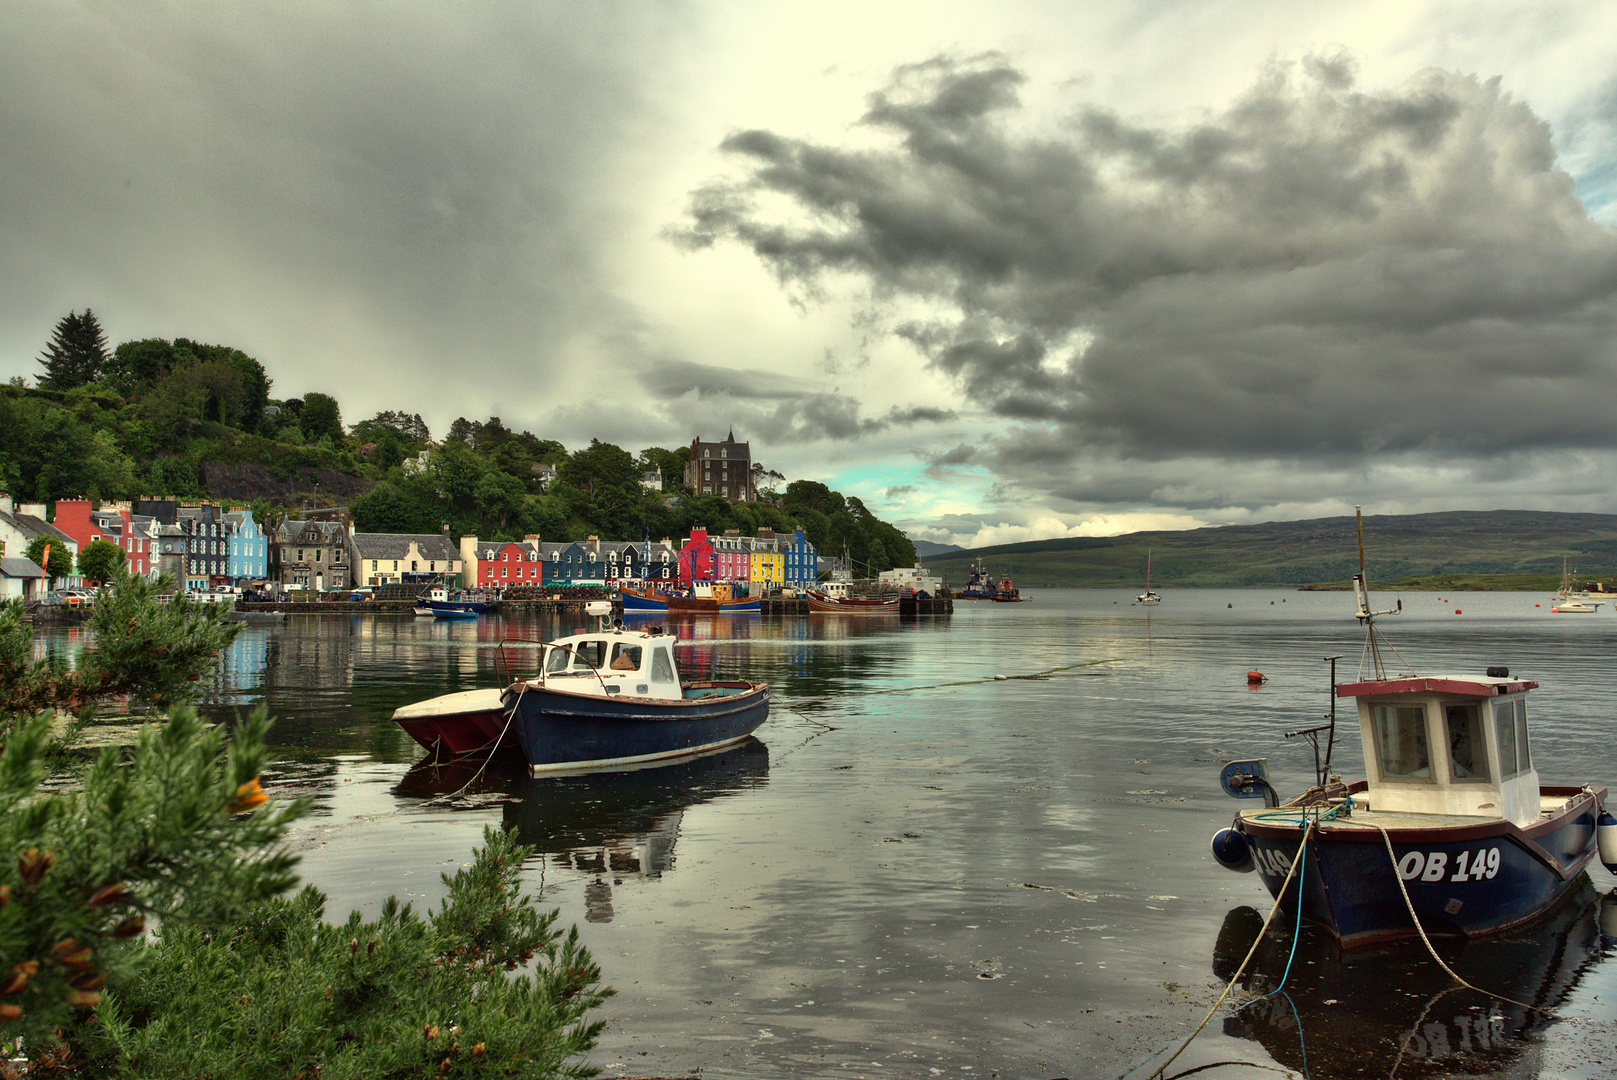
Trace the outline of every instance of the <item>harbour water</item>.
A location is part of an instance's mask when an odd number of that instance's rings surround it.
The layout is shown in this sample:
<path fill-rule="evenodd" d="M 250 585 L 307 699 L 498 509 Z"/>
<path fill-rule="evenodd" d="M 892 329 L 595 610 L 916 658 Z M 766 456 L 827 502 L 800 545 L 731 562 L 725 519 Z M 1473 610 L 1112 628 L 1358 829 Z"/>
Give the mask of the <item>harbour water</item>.
<path fill-rule="evenodd" d="M 513 828 L 536 849 L 526 871 L 531 892 L 580 931 L 617 993 L 603 1009 L 609 1026 L 591 1060 L 609 1077 L 1146 1077 L 1197 1026 L 1243 958 L 1270 901 L 1255 875 L 1229 874 L 1210 859 L 1207 842 L 1237 808 L 1217 786 L 1226 759 L 1264 756 L 1282 794 L 1312 781 L 1312 750 L 1281 733 L 1319 723 L 1330 710 L 1328 655 L 1344 682 L 1357 676 L 1362 643 L 1349 593 L 1173 590 L 1156 609 L 1132 605 L 1132 591 L 1023 590 L 1027 604 L 958 601 L 953 616 L 914 620 L 828 616 L 775 620 L 752 616 L 677 621 L 685 672 L 770 682 L 773 713 L 754 741 L 726 753 L 659 769 L 538 780 L 496 763 L 433 768 L 387 718 L 399 704 L 492 683 L 502 637 L 545 638 L 574 627 L 577 618 L 440 622 L 393 616 L 318 616 L 244 629 L 219 675 L 214 711 L 266 704 L 278 721 L 267 791 L 314 796 L 316 809 L 295 835 L 305 877 L 329 894 L 328 917 L 375 912 L 390 893 L 433 908 L 443 893 L 439 875 L 465 863 L 486 826 Z M 1308 931 L 1274 930 L 1228 1003 L 1169 1068 L 1166 1075 L 1402 1076 L 1607 1077 L 1617 1070 L 1617 939 L 1614 878 L 1596 864 L 1585 887 L 1554 918 L 1500 941 L 1442 945 L 1445 959 L 1469 980 L 1536 1009 L 1453 988 L 1419 945 L 1342 955 Z M 1536 763 L 1545 782 L 1617 785 L 1613 740 L 1617 614 L 1554 615 L 1545 596 L 1518 594 L 1409 595 L 1382 627 L 1401 656 L 1420 673 L 1501 665 L 1540 683 L 1531 717 Z M 1363 772 L 1349 705 L 1334 770 L 1352 778 Z M 77 647 L 69 631 L 53 631 L 52 648 Z"/>

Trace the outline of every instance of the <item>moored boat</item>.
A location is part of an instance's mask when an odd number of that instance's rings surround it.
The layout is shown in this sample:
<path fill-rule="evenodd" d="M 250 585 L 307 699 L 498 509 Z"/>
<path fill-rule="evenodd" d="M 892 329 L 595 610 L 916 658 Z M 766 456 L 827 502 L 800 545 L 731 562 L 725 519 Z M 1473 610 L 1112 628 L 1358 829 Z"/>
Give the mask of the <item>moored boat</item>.
<path fill-rule="evenodd" d="M 1151 554 L 1148 548 L 1144 591 L 1136 597 L 1136 603 L 1144 605 L 1155 605 L 1160 604 L 1161 600 L 1160 594 L 1153 592 L 1150 587 Z"/>
<path fill-rule="evenodd" d="M 971 572 L 967 582 L 958 594 L 961 598 L 972 599 L 993 599 L 996 594 L 996 586 L 979 558 L 971 568 Z"/>
<path fill-rule="evenodd" d="M 453 757 L 485 749 L 496 743 L 501 749 L 514 750 L 519 745 L 508 723 L 499 688 L 485 688 L 448 694 L 403 706 L 394 711 L 392 718 L 403 730 L 437 758 Z"/>
<path fill-rule="evenodd" d="M 739 595 L 728 582 L 701 583 L 688 594 L 667 594 L 643 587 L 621 587 L 620 598 L 624 612 L 656 612 L 698 614 L 737 614 L 760 613 L 762 600 Z"/>
<path fill-rule="evenodd" d="M 1000 579 L 992 599 L 998 602 L 1018 602 L 1022 600 L 1018 590 L 1009 576 L 1005 576 Z"/>
<path fill-rule="evenodd" d="M 1563 556 L 1563 571 L 1562 582 L 1557 592 L 1555 602 L 1551 608 L 1551 613 L 1595 613 L 1601 605 L 1600 601 L 1593 600 L 1588 590 L 1576 587 L 1569 571 L 1566 558 Z"/>
<path fill-rule="evenodd" d="M 1262 760 L 1230 762 L 1220 777 L 1227 792 L 1239 798 L 1265 798 L 1265 808 L 1241 811 L 1213 840 L 1214 857 L 1229 869 L 1258 872 L 1266 888 L 1292 915 L 1299 911 L 1346 947 L 1424 935 L 1488 936 L 1530 921 L 1554 907 L 1581 878 L 1598 848 L 1602 861 L 1617 872 L 1617 820 L 1604 811 L 1605 788 L 1541 785 L 1529 744 L 1527 697 L 1539 684 L 1494 666 L 1485 673 L 1423 676 L 1386 672 L 1374 618 L 1396 611 L 1372 612 L 1362 571 L 1354 578 L 1358 618 L 1365 628 L 1374 677 L 1337 686 L 1332 667 L 1333 717 L 1329 724 L 1288 734 L 1309 736 L 1316 745 L 1316 784 L 1279 805 Z M 1330 748 L 1334 739 L 1334 700 L 1355 700 L 1368 778 L 1348 784 L 1330 773 Z"/>
<path fill-rule="evenodd" d="M 468 613 L 474 615 L 488 611 L 491 605 L 484 597 L 457 591 L 453 592 L 441 585 L 435 585 L 416 598 L 414 612 L 417 616 L 465 617 Z"/>
<path fill-rule="evenodd" d="M 825 589 L 806 590 L 805 596 L 811 613 L 874 614 L 898 613 L 900 608 L 900 596 L 895 593 L 889 593 L 870 595 L 836 594 Z"/>
<path fill-rule="evenodd" d="M 545 643 L 539 676 L 516 680 L 504 689 L 502 698 L 532 773 L 611 767 L 680 757 L 729 745 L 750 736 L 768 717 L 768 684 L 737 681 L 681 681 L 674 657 L 675 636 L 656 626 L 633 630 L 610 620 L 611 604 L 597 600 L 586 607 L 598 626 Z"/>

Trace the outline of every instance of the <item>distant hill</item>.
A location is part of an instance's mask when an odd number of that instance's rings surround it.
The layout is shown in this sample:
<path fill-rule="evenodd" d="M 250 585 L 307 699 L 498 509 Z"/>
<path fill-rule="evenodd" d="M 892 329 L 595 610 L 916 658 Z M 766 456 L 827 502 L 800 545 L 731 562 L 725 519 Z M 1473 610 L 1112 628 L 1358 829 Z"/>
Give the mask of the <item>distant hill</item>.
<path fill-rule="evenodd" d="M 927 541 L 911 539 L 918 558 L 925 558 L 963 551 L 958 545 L 949 545 L 939 544 Z"/>
<path fill-rule="evenodd" d="M 1152 588 L 1289 586 L 1343 582 L 1359 570 L 1359 554 L 1355 518 L 1339 518 L 1137 533 L 1105 538 L 1066 538 L 995 546 L 922 556 L 928 567 L 958 588 L 978 558 L 995 577 L 1009 574 L 1018 586 L 1141 588 L 1150 552 Z M 1525 574 L 1558 581 L 1564 555 L 1579 580 L 1617 583 L 1617 515 L 1498 510 L 1364 517 L 1365 568 L 1372 586 L 1415 576 Z"/>

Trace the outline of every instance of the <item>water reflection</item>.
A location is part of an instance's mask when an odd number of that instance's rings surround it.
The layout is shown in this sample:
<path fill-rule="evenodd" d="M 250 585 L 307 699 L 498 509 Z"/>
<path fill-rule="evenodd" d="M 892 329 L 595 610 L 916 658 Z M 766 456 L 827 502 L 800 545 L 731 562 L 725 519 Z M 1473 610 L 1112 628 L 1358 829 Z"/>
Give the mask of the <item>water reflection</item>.
<path fill-rule="evenodd" d="M 1345 952 L 1305 925 L 1282 992 L 1250 1002 L 1224 1021 L 1226 1034 L 1257 1041 L 1282 1065 L 1312 1077 L 1498 1075 L 1537 1074 L 1534 1034 L 1555 1020 L 1554 1011 L 1617 944 L 1603 929 L 1617 914 L 1617 900 L 1599 894 L 1586 876 L 1559 909 L 1531 926 L 1502 937 L 1468 942 L 1443 938 L 1437 945 L 1445 963 L 1466 981 L 1490 992 L 1484 994 L 1457 984 L 1418 944 Z M 1223 981 L 1234 975 L 1262 926 L 1262 915 L 1242 906 L 1228 912 L 1215 944 L 1213 971 Z M 1289 960 L 1291 934 L 1271 933 L 1258 950 L 1240 986 L 1254 994 L 1272 993 Z"/>
<path fill-rule="evenodd" d="M 530 778 L 520 763 L 463 759 L 440 765 L 424 759 L 405 775 L 394 790 L 399 797 L 425 799 L 453 796 L 503 796 L 502 823 L 555 867 L 585 876 L 586 920 L 609 923 L 613 917 L 613 889 L 628 879 L 654 880 L 675 867 L 674 850 L 684 812 L 694 806 L 763 786 L 768 779 L 769 748 L 754 737 L 733 748 L 657 766 Z"/>

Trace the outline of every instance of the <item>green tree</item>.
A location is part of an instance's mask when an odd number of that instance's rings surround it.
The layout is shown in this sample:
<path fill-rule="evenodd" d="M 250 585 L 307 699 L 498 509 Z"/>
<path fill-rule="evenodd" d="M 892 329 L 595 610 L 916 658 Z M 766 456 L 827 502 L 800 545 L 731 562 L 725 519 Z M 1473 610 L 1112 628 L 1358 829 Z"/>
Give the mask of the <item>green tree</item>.
<path fill-rule="evenodd" d="M 25 551 L 26 557 L 44 569 L 47 573 L 50 587 L 54 588 L 57 581 L 72 575 L 75 568 L 75 558 L 72 549 L 59 537 L 43 535 L 37 535 L 29 542 Z"/>
<path fill-rule="evenodd" d="M 344 436 L 344 429 L 338 404 L 334 398 L 322 393 L 311 393 L 304 396 L 298 421 L 304 435 L 312 443 L 328 435 L 335 446 Z"/>
<path fill-rule="evenodd" d="M 82 315 L 72 312 L 58 321 L 51 339 L 39 360 L 45 371 L 38 382 L 43 389 L 68 390 L 94 382 L 99 379 L 110 358 L 105 336 L 92 311 L 88 307 Z"/>
<path fill-rule="evenodd" d="M 353 913 L 345 923 L 324 922 L 325 897 L 311 885 L 294 898 L 265 903 L 251 921 L 219 926 L 189 921 L 168 931 L 146 959 L 141 978 L 110 987 L 99 1025 L 79 1027 L 73 1047 L 87 1074 L 102 1076 L 265 1077 L 417 1077 L 450 1076 L 584 1077 L 595 1073 L 578 1058 L 592 1047 L 605 1022 L 585 1020 L 612 992 L 598 986 L 600 973 L 573 929 L 564 937 L 553 928 L 558 913 L 537 914 L 521 883 L 521 866 L 528 851 L 510 835 L 488 827 L 469 867 L 443 879 L 449 890 L 441 908 L 424 919 L 390 897 L 374 922 Z M 539 956 L 542 965 L 532 976 L 507 974 Z"/>
<path fill-rule="evenodd" d="M 582 1059 L 603 1026 L 585 1017 L 611 994 L 575 930 L 563 936 L 523 893 L 520 868 L 529 852 L 511 837 L 489 830 L 471 865 L 451 878 L 443 907 L 423 920 L 389 897 L 377 921 L 324 922 L 324 898 L 312 886 L 291 900 L 278 899 L 297 881 L 285 834 L 307 803 L 271 804 L 260 787 L 268 722 L 261 710 L 234 731 L 202 723 L 187 705 L 237 630 L 215 605 L 156 604 L 155 587 L 122 574 L 92 615 L 90 648 L 76 671 L 54 657 L 31 660 L 32 636 L 19 602 L 0 603 L 0 850 L 18 854 L 0 861 L 0 1033 L 10 1057 L 25 1054 L 29 1076 L 467 1076 L 582 1077 L 594 1073 Z M 71 782 L 44 785 L 53 767 L 62 768 L 78 724 L 58 735 L 53 710 L 87 710 L 113 694 L 168 708 L 168 718 L 141 728 L 131 746 L 101 748 Z M 161 937 L 142 940 L 151 921 L 162 920 Z M 537 959 L 533 972 L 511 975 Z"/>
<path fill-rule="evenodd" d="M 79 573 L 87 580 L 97 584 L 109 583 L 125 565 L 127 555 L 118 545 L 104 539 L 98 538 L 91 541 L 80 553 L 77 560 Z"/>

